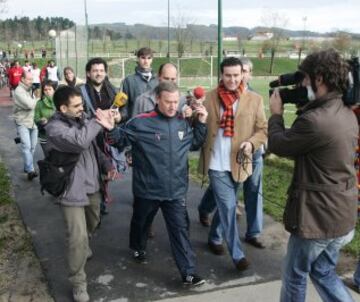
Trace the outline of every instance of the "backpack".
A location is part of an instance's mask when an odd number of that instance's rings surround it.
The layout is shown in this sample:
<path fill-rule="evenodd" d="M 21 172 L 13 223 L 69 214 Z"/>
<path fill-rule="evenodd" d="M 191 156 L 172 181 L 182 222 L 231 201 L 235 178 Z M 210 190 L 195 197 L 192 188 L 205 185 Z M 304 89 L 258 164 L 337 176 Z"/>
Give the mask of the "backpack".
<path fill-rule="evenodd" d="M 67 153 L 58 151 L 53 149 L 46 158 L 37 162 L 39 167 L 40 181 L 41 188 L 41 192 L 44 196 L 44 191 L 55 197 L 60 197 L 66 190 L 69 183 L 71 173 L 75 167 L 80 157 L 80 153 Z"/>
<path fill-rule="evenodd" d="M 110 158 L 115 169 L 120 173 L 124 173 L 126 172 L 128 167 L 125 155 L 123 151 L 119 151 L 118 148 L 112 146 L 108 144 L 104 137 L 103 141 L 104 147 L 102 151 Z M 86 89 L 86 84 L 79 86 L 82 95 L 86 106 L 87 112 L 93 116 L 95 116 L 96 113 L 94 107 L 92 103 L 89 95 Z"/>

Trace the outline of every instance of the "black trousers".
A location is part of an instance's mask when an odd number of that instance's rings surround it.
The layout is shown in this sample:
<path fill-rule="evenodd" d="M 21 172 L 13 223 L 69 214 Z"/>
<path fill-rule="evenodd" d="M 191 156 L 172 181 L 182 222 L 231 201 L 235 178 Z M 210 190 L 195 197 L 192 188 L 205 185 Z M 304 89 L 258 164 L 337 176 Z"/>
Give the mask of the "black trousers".
<path fill-rule="evenodd" d="M 130 229 L 130 248 L 135 251 L 145 251 L 148 237 L 149 228 L 159 208 L 161 209 L 166 225 L 172 252 L 174 259 L 182 277 L 195 273 L 195 254 L 189 240 L 189 220 L 185 200 L 167 200 L 163 201 L 146 199 L 135 197 L 133 208 L 133 214 Z"/>

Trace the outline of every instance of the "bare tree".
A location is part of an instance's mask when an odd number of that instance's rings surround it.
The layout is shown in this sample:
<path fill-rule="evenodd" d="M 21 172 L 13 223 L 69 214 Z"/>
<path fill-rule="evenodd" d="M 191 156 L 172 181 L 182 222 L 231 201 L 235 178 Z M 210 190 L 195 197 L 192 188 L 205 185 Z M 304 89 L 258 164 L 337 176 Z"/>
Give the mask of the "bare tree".
<path fill-rule="evenodd" d="M 275 55 L 279 48 L 281 40 L 284 39 L 284 29 L 288 23 L 288 19 L 284 16 L 280 15 L 280 13 L 273 11 L 269 10 L 263 13 L 262 18 L 261 18 L 263 25 L 264 23 L 265 27 L 270 28 L 272 32 L 272 36 L 269 42 L 271 57 L 269 72 L 271 74 L 273 73 L 274 61 Z"/>
<path fill-rule="evenodd" d="M 6 12 L 7 7 L 6 4 L 7 0 L 0 0 L 0 14 Z"/>
<path fill-rule="evenodd" d="M 341 32 L 339 31 L 336 35 L 336 36 L 332 43 L 332 46 L 339 51 L 345 54 L 348 51 L 350 51 L 352 40 L 352 39 L 351 35 L 345 32 Z"/>
<path fill-rule="evenodd" d="M 193 33 L 191 29 L 191 24 L 192 26 L 195 22 L 184 13 L 183 13 L 181 9 L 178 9 L 178 13 L 177 17 L 173 18 L 173 26 L 175 30 L 175 38 L 177 45 L 177 47 L 178 57 L 181 58 L 185 52 L 187 43 L 193 39 Z"/>

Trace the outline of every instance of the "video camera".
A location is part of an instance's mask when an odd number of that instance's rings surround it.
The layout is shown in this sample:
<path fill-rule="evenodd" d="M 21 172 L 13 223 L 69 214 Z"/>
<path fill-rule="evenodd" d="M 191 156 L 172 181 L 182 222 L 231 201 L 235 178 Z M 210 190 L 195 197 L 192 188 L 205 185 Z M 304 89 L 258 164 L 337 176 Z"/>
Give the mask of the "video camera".
<path fill-rule="evenodd" d="M 287 86 L 291 85 L 296 87 L 290 88 L 280 88 L 279 93 L 283 104 L 287 103 L 291 103 L 301 105 L 305 104 L 309 101 L 308 98 L 308 93 L 307 88 L 300 85 L 305 76 L 301 71 L 296 71 L 295 73 L 291 73 L 280 75 L 277 80 L 270 82 L 269 85 L 271 88 L 269 91 L 269 96 L 273 95 L 274 89 L 272 88 L 283 86 Z"/>
<path fill-rule="evenodd" d="M 292 85 L 296 87 L 288 88 L 280 88 L 279 93 L 283 104 L 290 103 L 302 106 L 309 102 L 309 96 L 307 88 L 300 86 L 302 81 L 306 75 L 300 71 L 296 71 L 295 73 L 291 73 L 280 75 L 277 80 L 275 80 L 269 83 L 270 88 L 269 93 L 270 97 L 274 91 L 274 87 L 288 86 Z M 360 104 L 360 66 L 358 57 L 355 57 L 347 61 L 350 67 L 347 89 L 343 91 L 343 95 L 342 99 L 345 105 L 353 105 Z"/>

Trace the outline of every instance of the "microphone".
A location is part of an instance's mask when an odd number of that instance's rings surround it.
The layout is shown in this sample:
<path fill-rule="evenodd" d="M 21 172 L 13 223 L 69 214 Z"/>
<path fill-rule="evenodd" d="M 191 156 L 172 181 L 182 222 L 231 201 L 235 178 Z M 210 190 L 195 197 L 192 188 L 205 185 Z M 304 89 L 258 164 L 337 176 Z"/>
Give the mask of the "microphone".
<path fill-rule="evenodd" d="M 110 109 L 117 110 L 122 107 L 126 105 L 127 103 L 128 97 L 125 93 L 120 91 L 115 96 L 113 104 L 112 104 Z"/>
<path fill-rule="evenodd" d="M 193 110 L 194 110 L 201 105 L 204 99 L 205 94 L 205 90 L 202 86 L 198 86 L 193 89 L 193 98 L 191 102 L 191 106 Z"/>
<path fill-rule="evenodd" d="M 199 87 L 195 87 L 193 91 L 193 94 L 196 100 L 203 98 L 205 95 L 205 91 L 203 87 L 201 86 L 197 86 Z"/>

